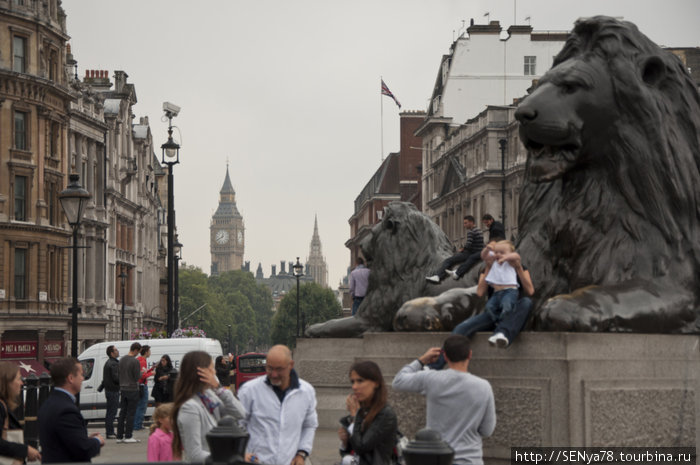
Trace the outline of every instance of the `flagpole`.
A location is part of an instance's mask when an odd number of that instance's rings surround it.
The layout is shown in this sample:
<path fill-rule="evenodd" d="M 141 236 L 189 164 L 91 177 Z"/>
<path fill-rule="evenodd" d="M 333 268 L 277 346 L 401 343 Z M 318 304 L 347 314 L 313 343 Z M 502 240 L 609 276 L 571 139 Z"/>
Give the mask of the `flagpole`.
<path fill-rule="evenodd" d="M 380 116 L 381 124 L 380 122 L 381 134 L 381 144 L 380 161 L 383 161 L 383 95 L 380 91 Z M 380 82 L 383 82 L 383 78 L 384 77 L 380 76 Z"/>

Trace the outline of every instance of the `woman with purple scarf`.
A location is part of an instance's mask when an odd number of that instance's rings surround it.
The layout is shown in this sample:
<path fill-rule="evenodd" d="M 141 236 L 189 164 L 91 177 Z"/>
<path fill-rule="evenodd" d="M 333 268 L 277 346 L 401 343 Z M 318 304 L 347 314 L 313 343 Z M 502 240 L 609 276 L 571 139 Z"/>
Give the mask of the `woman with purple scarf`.
<path fill-rule="evenodd" d="M 221 386 L 217 377 L 212 358 L 208 353 L 201 351 L 193 351 L 186 354 L 181 361 L 181 371 L 174 388 L 173 427 L 174 436 L 172 443 L 174 457 L 181 457 L 184 462 L 195 462 L 202 463 L 209 457 L 210 453 L 206 439 L 206 434 L 217 425 L 220 418 L 226 415 L 231 415 L 237 420 L 245 419 L 245 411 L 241 404 L 234 396 L 231 391 Z"/>

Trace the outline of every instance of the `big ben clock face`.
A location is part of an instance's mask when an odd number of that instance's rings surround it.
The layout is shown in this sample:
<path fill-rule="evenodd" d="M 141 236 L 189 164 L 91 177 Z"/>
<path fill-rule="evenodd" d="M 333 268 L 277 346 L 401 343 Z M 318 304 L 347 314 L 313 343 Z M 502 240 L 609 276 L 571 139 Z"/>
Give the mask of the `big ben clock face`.
<path fill-rule="evenodd" d="M 224 230 L 221 230 L 216 233 L 215 239 L 218 244 L 222 244 L 222 245 L 227 243 L 229 239 L 229 236 L 228 232 Z"/>
<path fill-rule="evenodd" d="M 237 237 L 238 243 L 238 244 L 242 244 L 243 240 L 243 235 L 242 231 L 238 231 Z"/>

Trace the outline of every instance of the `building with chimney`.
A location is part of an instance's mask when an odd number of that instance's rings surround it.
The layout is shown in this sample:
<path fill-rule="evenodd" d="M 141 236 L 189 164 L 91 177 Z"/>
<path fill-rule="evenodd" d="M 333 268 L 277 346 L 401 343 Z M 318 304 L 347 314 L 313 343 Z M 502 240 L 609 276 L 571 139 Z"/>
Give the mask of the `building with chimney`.
<path fill-rule="evenodd" d="M 465 239 L 462 223 L 464 215 L 473 215 L 480 225 L 482 214 L 489 213 L 504 223 L 508 238 L 517 236 L 517 209 L 519 189 L 522 183 L 525 159 L 525 152 L 517 133 L 517 123 L 514 118 L 514 100 L 523 97 L 532 83 L 547 71 L 567 38 L 568 32 L 536 32 L 531 26 L 515 25 L 509 27 L 505 38 L 501 37 L 502 29 L 498 21 L 492 21 L 487 25 L 472 25 L 452 43 L 449 54 L 442 57 L 425 119 L 415 133 L 422 138 L 422 208 L 445 232 L 454 244 L 461 246 Z"/>
<path fill-rule="evenodd" d="M 411 202 L 420 210 L 422 206 L 422 191 L 420 182 L 422 166 L 421 155 L 422 139 L 414 134 L 426 118 L 426 113 L 422 111 L 405 111 L 400 113 L 400 151 L 396 153 L 391 153 L 386 157 L 355 199 L 353 215 L 349 218 L 350 230 L 350 237 L 345 244 L 350 250 L 350 263 L 354 265 L 356 257 L 360 254 L 359 245 L 369 232 L 373 226 L 381 220 L 384 208 L 389 202 L 397 200 Z"/>
<path fill-rule="evenodd" d="M 219 205 L 211 220 L 210 231 L 211 275 L 216 275 L 223 272 L 242 269 L 245 244 L 244 224 L 243 219 L 237 208 L 234 191 L 230 178 L 227 163 L 225 179 L 220 192 Z"/>
<path fill-rule="evenodd" d="M 114 71 L 113 83 L 107 70 L 86 70 L 82 83 L 83 92 L 102 101 L 102 115 L 106 129 L 101 142 L 76 126 L 69 140 L 72 157 L 80 164 L 88 191 L 94 190 L 95 211 L 92 215 L 97 223 L 108 225 L 104 235 L 92 234 L 91 222 L 86 225 L 86 240 L 90 248 L 86 249 L 85 289 L 79 295 L 88 311 L 85 318 L 93 312 L 106 320 L 88 325 L 91 319 L 82 323 L 87 327 L 81 336 L 86 345 L 105 340 L 128 338 L 136 331 L 145 327 L 163 329 L 166 318 L 166 260 L 167 232 L 165 209 L 161 197 L 167 199 L 167 184 L 163 183 L 166 175 L 156 157 L 148 117 L 142 117 L 135 121 L 136 90 L 134 84 L 128 82 L 128 74 L 120 70 Z M 121 326 L 122 307 L 124 311 L 124 329 Z M 164 184 L 162 194 L 158 188 Z"/>
<path fill-rule="evenodd" d="M 255 275 L 256 283 L 265 285 L 270 290 L 273 301 L 273 311 L 277 311 L 280 302 L 286 294 L 296 287 L 297 283 L 297 279 L 293 272 L 294 261 L 285 262 L 280 260 L 280 270 L 278 274 L 276 265 L 271 265 L 271 272 L 268 278 L 265 278 L 263 273 L 262 264 L 259 262 Z M 314 282 L 314 278 L 310 275 L 308 263 L 307 263 L 304 271 L 304 275 L 299 278 L 300 285 L 308 283 Z"/>

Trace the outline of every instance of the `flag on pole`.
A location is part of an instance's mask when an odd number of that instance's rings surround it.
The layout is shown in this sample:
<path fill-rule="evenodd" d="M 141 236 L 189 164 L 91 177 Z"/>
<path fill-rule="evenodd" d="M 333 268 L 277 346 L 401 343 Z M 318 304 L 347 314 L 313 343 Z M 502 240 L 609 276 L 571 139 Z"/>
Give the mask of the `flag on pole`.
<path fill-rule="evenodd" d="M 393 99 L 399 108 L 400 109 L 401 108 L 401 104 L 400 103 L 386 85 L 382 78 L 381 83 L 381 94 L 384 95 L 388 96 Z"/>

